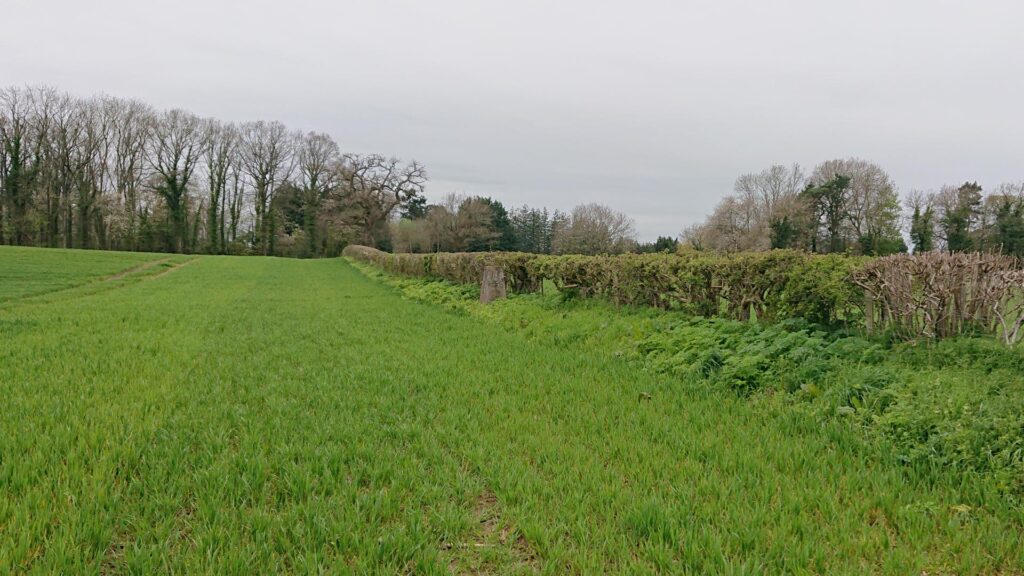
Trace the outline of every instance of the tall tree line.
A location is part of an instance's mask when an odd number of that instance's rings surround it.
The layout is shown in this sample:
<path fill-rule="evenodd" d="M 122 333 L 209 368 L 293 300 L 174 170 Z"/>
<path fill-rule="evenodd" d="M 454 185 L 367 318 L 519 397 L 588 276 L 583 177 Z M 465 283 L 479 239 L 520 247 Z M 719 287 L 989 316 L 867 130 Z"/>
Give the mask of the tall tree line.
<path fill-rule="evenodd" d="M 850 251 L 863 254 L 881 254 L 906 251 L 900 228 L 900 205 L 895 186 L 888 174 L 875 164 L 856 158 L 831 160 L 821 163 L 808 175 L 797 165 L 774 165 L 760 172 L 741 175 L 736 181 L 733 195 L 727 196 L 704 223 L 685 230 L 683 236 L 697 247 L 724 251 L 763 250 L 774 248 L 799 248 L 821 253 Z"/>
<path fill-rule="evenodd" d="M 705 222 L 684 230 L 682 237 L 696 247 L 722 251 L 763 250 L 774 248 L 797 248 L 822 253 L 837 252 L 876 255 L 913 251 L 991 251 L 1024 256 L 1024 183 L 1001 185 L 987 197 L 976 182 L 967 182 L 959 186 L 947 186 L 936 192 L 913 192 L 901 203 L 893 179 L 880 167 L 862 159 L 848 158 L 823 161 L 807 176 L 798 165 L 788 166 L 776 165 L 762 171 L 742 175 L 736 181 L 733 194 L 723 199 Z"/>
<path fill-rule="evenodd" d="M 388 244 L 388 222 L 409 206 L 421 204 L 427 176 L 424 166 L 376 154 L 344 154 L 328 134 L 295 132 L 279 122 L 256 121 L 236 124 L 197 116 L 184 110 L 159 111 L 140 101 L 110 97 L 77 98 L 50 87 L 0 88 L 0 243 L 33 246 L 181 252 L 242 253 L 317 256 L 336 254 L 348 241 L 380 246 Z"/>
<path fill-rule="evenodd" d="M 640 250 L 657 251 L 675 247 L 673 239 L 662 239 L 652 245 L 639 245 L 636 240 L 635 224 L 631 218 L 606 206 L 592 203 L 577 206 L 569 213 L 525 206 L 509 210 L 500 202 L 491 198 L 450 194 L 435 204 L 425 204 L 403 214 L 402 218 L 391 224 L 395 252 L 450 252 L 515 251 L 548 254 L 613 254 Z"/>
<path fill-rule="evenodd" d="M 947 185 L 935 192 L 913 192 L 907 200 L 910 211 L 910 235 L 915 251 L 944 250 L 950 252 L 964 252 L 968 251 L 997 252 L 1024 258 L 1024 182 L 1000 184 L 993 192 L 987 194 L 977 182 L 965 182 L 958 186 Z"/>

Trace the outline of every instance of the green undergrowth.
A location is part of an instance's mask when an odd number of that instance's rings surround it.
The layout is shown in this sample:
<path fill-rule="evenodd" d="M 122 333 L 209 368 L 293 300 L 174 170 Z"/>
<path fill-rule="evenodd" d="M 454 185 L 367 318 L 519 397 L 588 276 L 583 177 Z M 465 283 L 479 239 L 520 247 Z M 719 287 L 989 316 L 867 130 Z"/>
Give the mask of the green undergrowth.
<path fill-rule="evenodd" d="M 823 422 L 841 420 L 921 478 L 951 475 L 966 486 L 990 486 L 1020 513 L 1024 484 L 1024 348 L 1008 348 L 987 338 L 960 338 L 931 343 L 889 343 L 884 337 L 869 339 L 855 335 L 824 331 L 803 321 L 788 320 L 773 325 L 694 317 L 646 308 L 622 307 L 599 301 L 569 298 L 548 287 L 545 294 L 515 295 L 487 306 L 478 302 L 479 288 L 440 281 L 400 278 L 356 262 L 361 271 L 399 288 L 407 297 L 437 304 L 459 313 L 478 316 L 552 345 L 578 347 L 621 357 L 646 370 L 675 375 L 693 387 L 706 392 L 736 394 L 781 409 L 805 412 Z"/>

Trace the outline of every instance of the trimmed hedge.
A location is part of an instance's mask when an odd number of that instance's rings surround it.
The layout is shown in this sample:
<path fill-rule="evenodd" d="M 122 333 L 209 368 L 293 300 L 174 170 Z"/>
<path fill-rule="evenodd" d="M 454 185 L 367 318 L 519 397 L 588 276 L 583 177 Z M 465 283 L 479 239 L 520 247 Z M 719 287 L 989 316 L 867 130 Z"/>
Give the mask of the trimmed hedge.
<path fill-rule="evenodd" d="M 519 294 L 539 291 L 542 279 L 537 277 L 528 269 L 528 265 L 537 255 L 525 253 L 500 252 L 452 253 L 413 254 L 409 253 L 392 254 L 364 246 L 350 245 L 343 250 L 343 256 L 374 264 L 391 273 L 408 276 L 442 278 L 456 283 L 469 284 L 480 284 L 483 268 L 488 265 L 499 266 L 503 269 L 511 290 Z"/>
<path fill-rule="evenodd" d="M 1024 271 L 1021 260 L 994 254 L 905 254 L 875 258 L 837 254 L 820 255 L 794 250 L 725 254 L 698 252 L 679 254 L 625 254 L 613 256 L 548 255 L 513 252 L 486 252 L 419 254 L 391 254 L 363 246 L 347 246 L 343 255 L 376 264 L 388 272 L 401 275 L 440 278 L 462 284 L 479 284 L 484 265 L 500 265 L 513 292 L 537 292 L 548 279 L 565 295 L 603 298 L 619 304 L 651 306 L 702 317 L 771 322 L 793 318 L 824 326 L 843 326 L 870 331 L 877 325 L 897 339 L 938 338 L 980 333 L 996 335 L 1011 345 L 1021 340 L 1024 333 Z"/>
<path fill-rule="evenodd" d="M 723 317 L 746 321 L 752 316 L 768 321 L 790 317 L 798 317 L 816 323 L 829 325 L 847 321 L 856 316 L 861 306 L 856 287 L 846 280 L 854 269 L 865 259 L 842 256 L 818 256 L 796 251 L 778 250 L 773 252 L 728 254 L 629 254 L 618 256 L 553 256 L 536 259 L 529 264 L 535 275 L 552 280 L 560 289 L 576 290 L 584 297 L 599 296 L 620 304 L 649 306 L 666 309 L 676 309 L 704 317 Z"/>
<path fill-rule="evenodd" d="M 389 254 L 365 246 L 348 246 L 343 255 L 372 263 L 396 274 L 442 278 L 456 283 L 479 284 L 485 264 L 503 267 L 511 290 L 519 293 L 539 291 L 547 279 L 566 295 L 602 298 L 618 304 L 678 310 L 700 317 L 745 320 L 755 317 L 767 323 L 793 317 L 823 326 L 856 328 L 870 332 L 876 324 L 896 339 L 940 338 L 979 333 L 1001 336 L 1008 345 L 1018 342 L 1024 332 L 1024 271 L 1019 260 L 992 254 L 939 254 L 901 255 L 875 259 L 842 255 L 818 255 L 792 250 L 724 254 L 697 252 L 682 254 L 626 254 L 613 256 L 547 255 L 496 252 L 485 253 Z"/>
<path fill-rule="evenodd" d="M 724 317 L 745 320 L 753 316 L 767 321 L 796 316 L 822 325 L 848 322 L 857 316 L 861 308 L 858 296 L 861 292 L 848 279 L 853 269 L 867 259 L 833 255 L 823 256 L 785 250 L 727 255 L 697 253 L 685 255 L 665 254 L 629 254 L 614 256 L 554 256 L 520 253 L 471 253 L 391 254 L 362 246 L 348 246 L 343 255 L 374 264 L 392 273 L 410 276 L 436 277 L 459 283 L 479 283 L 485 264 L 503 267 L 511 290 L 518 293 L 538 291 L 544 280 L 551 280 L 561 291 L 586 297 L 604 298 L 619 304 L 674 309 L 705 317 Z"/>

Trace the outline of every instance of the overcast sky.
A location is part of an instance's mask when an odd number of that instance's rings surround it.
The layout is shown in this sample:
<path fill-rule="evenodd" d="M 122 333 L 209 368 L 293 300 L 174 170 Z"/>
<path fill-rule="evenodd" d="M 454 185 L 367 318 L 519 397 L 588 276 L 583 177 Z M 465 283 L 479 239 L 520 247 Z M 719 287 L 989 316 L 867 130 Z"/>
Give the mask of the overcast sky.
<path fill-rule="evenodd" d="M 741 173 L 796 161 L 808 170 L 827 158 L 856 156 L 875 161 L 892 174 L 902 193 L 974 179 L 988 189 L 1003 181 L 1024 179 L 1024 3 L 963 1 L 710 1 L 704 2 L 464 0 L 334 2 L 298 0 L 254 1 L 0 0 L 0 85 L 49 84 L 83 96 L 100 93 L 139 98 L 161 108 L 178 107 L 228 120 L 279 119 L 293 128 L 328 131 L 345 151 L 382 153 L 424 162 L 431 178 L 427 196 L 434 201 L 449 192 L 489 195 L 505 203 L 566 209 L 589 200 L 608 204 L 635 217 L 642 239 L 677 235 L 685 225 L 703 219 Z"/>

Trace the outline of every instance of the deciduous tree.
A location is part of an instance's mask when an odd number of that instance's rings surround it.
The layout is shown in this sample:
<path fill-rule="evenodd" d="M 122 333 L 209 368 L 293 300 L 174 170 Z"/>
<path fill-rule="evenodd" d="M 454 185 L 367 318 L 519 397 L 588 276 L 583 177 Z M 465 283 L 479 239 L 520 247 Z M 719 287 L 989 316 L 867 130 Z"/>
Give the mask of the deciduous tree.
<path fill-rule="evenodd" d="M 367 245 L 378 246 L 387 233 L 386 224 L 394 213 L 423 195 L 427 179 L 426 169 L 416 161 L 404 164 L 398 159 L 375 154 L 367 155 L 345 155 L 340 172 L 341 185 L 339 189 L 341 204 L 354 228 L 357 240 Z"/>
<path fill-rule="evenodd" d="M 256 249 L 261 254 L 268 255 L 273 253 L 276 230 L 276 224 L 273 213 L 270 209 L 278 186 L 289 177 L 293 168 L 294 148 L 294 137 L 281 122 L 256 121 L 244 124 L 241 129 L 241 154 L 243 168 L 254 191 L 254 201 L 255 221 L 254 228 Z"/>
<path fill-rule="evenodd" d="M 576 206 L 572 211 L 566 225 L 554 234 L 554 252 L 562 254 L 614 254 L 630 251 L 636 243 L 636 234 L 634 221 L 626 215 L 603 205 L 593 203 Z"/>
<path fill-rule="evenodd" d="M 150 164 L 157 175 L 150 187 L 164 200 L 170 219 L 173 249 L 178 252 L 183 252 L 188 248 L 189 234 L 188 221 L 189 199 L 188 194 L 190 182 L 202 156 L 205 138 L 199 118 L 186 111 L 175 109 L 162 114 L 155 124 L 153 134 L 154 139 L 150 153 Z"/>

